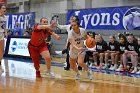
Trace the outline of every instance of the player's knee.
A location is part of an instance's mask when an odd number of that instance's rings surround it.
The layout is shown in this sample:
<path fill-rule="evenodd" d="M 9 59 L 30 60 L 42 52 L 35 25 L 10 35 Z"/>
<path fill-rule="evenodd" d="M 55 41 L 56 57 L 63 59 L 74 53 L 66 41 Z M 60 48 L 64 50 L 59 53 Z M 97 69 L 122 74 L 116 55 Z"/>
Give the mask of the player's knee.
<path fill-rule="evenodd" d="M 51 61 L 51 58 L 49 57 L 45 57 L 43 58 L 47 61 Z"/>
<path fill-rule="evenodd" d="M 82 66 L 83 63 L 82 62 L 78 62 L 78 65 L 81 66 Z"/>
<path fill-rule="evenodd" d="M 103 57 L 103 54 L 101 52 L 99 56 L 102 57 Z"/>
<path fill-rule="evenodd" d="M 108 57 L 110 55 L 107 53 L 105 53 L 105 57 Z"/>
<path fill-rule="evenodd" d="M 40 66 L 39 64 L 37 65 L 38 64 L 34 64 L 35 69 L 38 70 L 39 70 Z"/>
<path fill-rule="evenodd" d="M 74 69 L 74 65 L 71 65 L 70 68 L 73 69 Z"/>
<path fill-rule="evenodd" d="M 3 56 L 4 52 L 4 50 L 1 50 L 0 52 L 0 56 Z"/>

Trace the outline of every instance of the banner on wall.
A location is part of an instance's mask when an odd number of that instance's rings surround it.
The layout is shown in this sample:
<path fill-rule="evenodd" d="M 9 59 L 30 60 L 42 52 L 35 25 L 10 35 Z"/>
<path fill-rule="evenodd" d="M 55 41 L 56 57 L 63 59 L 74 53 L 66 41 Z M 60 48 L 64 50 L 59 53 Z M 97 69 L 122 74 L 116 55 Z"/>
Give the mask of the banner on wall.
<path fill-rule="evenodd" d="M 28 44 L 29 40 L 30 42 L 30 38 L 11 38 L 10 40 L 10 44 L 6 46 L 8 46 L 8 55 L 14 55 L 25 56 L 29 57 L 30 56 L 28 50 L 28 46 L 27 48 Z"/>
<path fill-rule="evenodd" d="M 35 23 L 35 12 L 28 12 L 30 13 L 25 13 L 11 14 L 6 14 L 7 20 L 6 25 L 6 29 L 14 29 L 15 27 L 16 22 L 19 22 L 21 27 L 21 29 L 27 29 L 32 27 Z"/>
<path fill-rule="evenodd" d="M 69 20 L 71 16 L 78 16 L 80 20 L 80 24 L 83 28 L 87 29 L 102 30 L 140 30 L 140 7 L 134 7 L 130 6 L 132 7 L 118 7 L 102 8 L 85 9 L 77 10 L 68 10 L 67 17 L 67 24 L 69 24 Z"/>

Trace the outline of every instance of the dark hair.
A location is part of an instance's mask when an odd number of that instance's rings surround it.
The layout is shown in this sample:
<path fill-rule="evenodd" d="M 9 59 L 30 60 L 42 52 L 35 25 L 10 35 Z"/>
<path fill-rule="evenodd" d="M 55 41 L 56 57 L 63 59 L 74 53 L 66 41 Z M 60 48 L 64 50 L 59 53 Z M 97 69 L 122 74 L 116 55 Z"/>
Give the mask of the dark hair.
<path fill-rule="evenodd" d="M 30 32 L 28 31 L 24 31 L 28 33 Z"/>
<path fill-rule="evenodd" d="M 40 20 L 41 23 L 42 19 L 48 19 L 46 17 L 42 17 Z"/>
<path fill-rule="evenodd" d="M 76 23 L 80 28 L 81 26 L 80 25 L 80 21 L 78 17 L 79 16 L 72 16 L 76 18 L 77 19 L 73 22 L 77 22 Z M 72 26 L 70 26 L 70 31 L 72 28 Z"/>
<path fill-rule="evenodd" d="M 79 18 L 77 17 L 79 16 L 72 16 L 76 18 L 76 21 L 80 22 Z"/>
<path fill-rule="evenodd" d="M 81 27 L 80 24 L 80 22 L 78 21 L 72 21 L 74 22 L 80 27 Z M 70 26 L 70 31 L 72 28 L 72 26 Z"/>
<path fill-rule="evenodd" d="M 113 38 L 116 42 L 116 37 L 112 35 L 109 36 L 113 37 Z"/>
<path fill-rule="evenodd" d="M 119 36 L 119 39 L 122 38 L 124 39 L 124 43 L 128 42 L 127 41 L 126 36 L 122 34 Z"/>
<path fill-rule="evenodd" d="M 94 39 L 96 34 L 96 33 L 92 31 L 88 31 L 87 34 L 87 35 L 92 36 L 93 36 Z"/>
<path fill-rule="evenodd" d="M 1 10 L 2 6 L 6 6 L 5 7 L 7 6 L 3 4 L 0 4 L 0 8 Z"/>

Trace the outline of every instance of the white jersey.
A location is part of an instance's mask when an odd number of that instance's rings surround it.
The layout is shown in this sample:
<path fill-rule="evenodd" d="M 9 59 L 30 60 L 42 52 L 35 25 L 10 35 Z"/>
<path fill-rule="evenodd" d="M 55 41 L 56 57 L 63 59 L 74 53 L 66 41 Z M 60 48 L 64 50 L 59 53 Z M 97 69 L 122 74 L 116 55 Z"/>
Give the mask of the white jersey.
<path fill-rule="evenodd" d="M 69 35 L 68 34 L 68 38 L 70 38 L 74 39 L 75 42 L 72 42 L 78 47 L 84 47 L 84 43 L 85 37 L 84 38 L 85 30 L 86 29 L 80 28 L 80 33 L 78 34 L 73 31 L 73 28 L 71 31 Z M 70 45 L 70 50 L 73 51 L 78 52 L 76 49 L 71 46 Z"/>
<path fill-rule="evenodd" d="M 6 17 L 5 14 L 3 18 L 3 16 L 0 16 L 0 32 L 4 32 L 4 30 L 6 27 Z"/>

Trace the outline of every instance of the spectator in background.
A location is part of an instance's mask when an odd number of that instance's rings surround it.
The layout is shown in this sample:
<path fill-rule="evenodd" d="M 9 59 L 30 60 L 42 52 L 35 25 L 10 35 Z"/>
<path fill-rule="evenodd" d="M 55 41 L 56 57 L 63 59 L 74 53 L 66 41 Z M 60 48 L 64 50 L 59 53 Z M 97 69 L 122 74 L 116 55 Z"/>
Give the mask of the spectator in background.
<path fill-rule="evenodd" d="M 15 32 L 15 36 L 19 36 L 19 33 L 17 32 Z"/>
<path fill-rule="evenodd" d="M 108 46 L 106 42 L 105 42 L 102 36 L 103 35 L 97 35 L 96 38 L 96 53 L 94 50 L 93 54 L 94 62 L 97 67 L 97 59 L 99 56 L 99 62 L 100 60 L 99 65 L 98 69 L 99 68 L 102 68 L 104 66 L 103 60 L 104 62 L 105 52 L 106 50 L 107 52 Z M 105 65 L 106 66 L 102 69 L 106 68 L 107 65 Z"/>
<path fill-rule="evenodd" d="M 20 23 L 18 22 L 16 22 L 16 26 L 13 30 L 13 35 L 17 35 L 17 31 L 18 33 L 18 35 L 21 36 L 23 35 L 23 31 L 20 26 Z"/>
<path fill-rule="evenodd" d="M 8 35 L 13 35 L 13 33 L 10 29 L 8 32 Z"/>
<path fill-rule="evenodd" d="M 25 31 L 24 36 L 30 36 L 30 35 L 29 31 Z"/>
<path fill-rule="evenodd" d="M 127 40 L 125 36 L 126 35 L 120 34 L 119 37 L 119 56 L 118 56 L 120 60 L 120 64 L 118 68 L 118 69 L 115 70 L 117 71 L 123 71 L 123 54 L 125 50 L 126 46 Z"/>
<path fill-rule="evenodd" d="M 137 50 L 137 46 L 138 46 L 136 41 L 135 43 L 134 36 L 133 35 L 129 35 L 128 37 L 127 35 L 127 39 L 128 43 L 127 41 L 125 49 L 123 56 L 123 58 L 124 70 L 128 69 L 127 68 L 128 57 L 130 60 L 131 58 L 132 65 L 134 66 L 131 67 L 129 72 L 134 73 L 136 73 L 138 69 L 137 68 L 137 57 L 138 55 Z"/>
<path fill-rule="evenodd" d="M 116 70 L 117 68 L 118 59 L 119 49 L 119 42 L 117 41 L 116 40 L 115 36 L 110 35 L 109 37 L 109 41 L 108 48 L 105 54 L 105 66 L 107 66 L 103 68 L 106 69 L 108 66 L 108 61 L 109 57 L 111 57 L 112 63 L 110 68 L 108 69 L 112 70 Z"/>
<path fill-rule="evenodd" d="M 140 36 L 137 40 L 138 43 L 137 50 L 138 55 L 137 62 L 140 62 Z M 137 72 L 135 73 L 140 74 L 140 70 Z"/>

